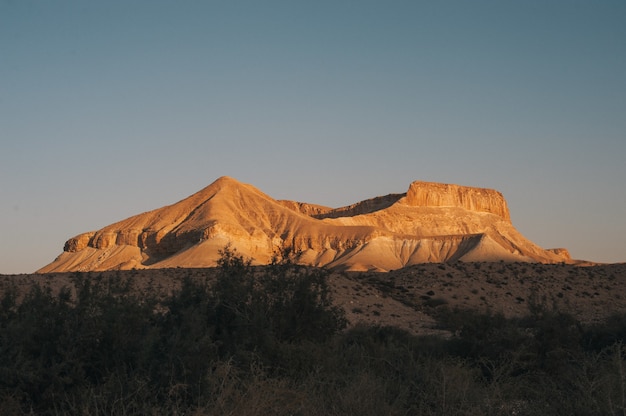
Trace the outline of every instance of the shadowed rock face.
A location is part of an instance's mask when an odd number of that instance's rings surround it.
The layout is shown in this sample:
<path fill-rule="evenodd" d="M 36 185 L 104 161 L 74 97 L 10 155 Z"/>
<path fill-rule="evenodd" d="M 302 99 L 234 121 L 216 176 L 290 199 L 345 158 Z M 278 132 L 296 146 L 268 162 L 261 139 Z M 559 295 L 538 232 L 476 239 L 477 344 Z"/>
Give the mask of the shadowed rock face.
<path fill-rule="evenodd" d="M 221 249 L 228 243 L 258 264 L 267 264 L 275 253 L 287 249 L 298 253 L 297 261 L 304 264 L 354 270 L 389 270 L 424 262 L 467 261 L 520 261 L 553 262 L 571 261 L 565 249 L 544 250 L 524 238 L 511 224 L 506 202 L 501 193 L 487 189 L 417 181 L 412 183 L 406 193 L 377 197 L 348 206 L 334 209 L 318 205 L 291 201 L 276 201 L 253 187 L 224 176 L 199 192 L 175 204 L 134 216 L 94 232 L 85 233 L 66 241 L 63 254 L 38 272 L 48 272 L 142 268 L 214 266 Z"/>
<path fill-rule="evenodd" d="M 390 207 L 407 194 L 390 194 L 385 196 L 377 197 L 363 201 L 357 203 L 349 206 L 331 210 L 312 216 L 318 219 L 330 218 L 349 217 L 367 214 L 382 210 Z"/>

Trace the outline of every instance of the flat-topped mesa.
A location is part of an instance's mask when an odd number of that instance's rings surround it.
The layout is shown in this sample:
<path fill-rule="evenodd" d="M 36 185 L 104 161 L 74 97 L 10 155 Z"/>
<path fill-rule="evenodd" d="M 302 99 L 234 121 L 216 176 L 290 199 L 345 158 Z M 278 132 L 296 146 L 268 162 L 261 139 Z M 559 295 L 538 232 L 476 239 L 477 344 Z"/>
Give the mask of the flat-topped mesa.
<path fill-rule="evenodd" d="M 484 212 L 497 215 L 510 222 L 510 217 L 508 208 L 505 200 L 503 196 L 500 192 L 490 189 L 470 187 L 451 184 L 447 184 L 428 182 L 416 181 L 411 183 L 406 195 L 405 204 L 413 206 L 436 207 L 458 207 L 477 212 Z"/>
<path fill-rule="evenodd" d="M 221 177 L 209 186 L 178 202 L 124 219 L 99 230 L 81 234 L 67 240 L 63 252 L 50 264 L 40 269 L 39 273 L 106 270 L 140 268 L 214 267 L 220 256 L 220 250 L 229 244 L 246 258 L 250 258 L 257 264 L 268 264 L 277 251 L 292 249 L 299 254 L 295 260 L 298 264 L 350 270 L 389 270 L 426 262 L 469 261 L 516 261 L 550 263 L 574 263 L 565 249 L 546 250 L 525 239 L 511 224 L 506 201 L 500 192 L 488 189 L 418 181 L 411 183 L 407 192 L 376 197 L 335 209 L 319 205 L 289 201 L 277 201 L 252 186 L 228 177 Z"/>

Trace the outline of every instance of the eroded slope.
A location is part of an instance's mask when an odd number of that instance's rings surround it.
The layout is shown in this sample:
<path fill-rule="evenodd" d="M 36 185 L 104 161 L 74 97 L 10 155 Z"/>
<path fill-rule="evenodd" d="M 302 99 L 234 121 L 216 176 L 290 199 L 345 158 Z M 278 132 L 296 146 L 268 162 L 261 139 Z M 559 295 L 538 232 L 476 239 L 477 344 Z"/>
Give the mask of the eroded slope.
<path fill-rule="evenodd" d="M 470 261 L 517 261 L 554 262 L 571 261 L 564 250 L 545 250 L 524 238 L 511 224 L 506 201 L 499 192 L 487 189 L 414 181 L 406 193 L 373 198 L 345 207 L 334 209 L 318 205 L 289 201 L 276 201 L 252 186 L 224 176 L 204 189 L 175 204 L 134 216 L 96 231 L 82 234 L 67 241 L 62 255 L 38 272 L 84 271 L 117 269 L 214 266 L 224 245 L 230 244 L 244 256 L 252 258 L 256 264 L 267 264 L 277 252 L 288 250 L 298 254 L 296 261 L 303 264 L 351 270 L 391 270 L 419 263 L 457 260 Z"/>

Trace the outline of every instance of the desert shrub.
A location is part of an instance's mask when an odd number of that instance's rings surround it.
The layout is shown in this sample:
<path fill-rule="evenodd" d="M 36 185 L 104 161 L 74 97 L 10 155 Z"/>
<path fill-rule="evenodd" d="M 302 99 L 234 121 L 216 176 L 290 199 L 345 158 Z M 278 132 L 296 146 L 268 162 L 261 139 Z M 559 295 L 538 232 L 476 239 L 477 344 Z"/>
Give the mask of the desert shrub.
<path fill-rule="evenodd" d="M 162 373 L 161 387 L 173 376 L 184 383 L 178 390 L 191 394 L 186 400 L 192 403 L 198 397 L 190 393 L 197 385 L 203 383 L 215 362 L 228 361 L 242 371 L 256 365 L 262 365 L 271 374 L 294 374 L 293 368 L 308 367 L 309 354 L 315 354 L 314 349 L 299 346 L 303 344 L 323 343 L 346 326 L 343 310 L 333 306 L 325 270 L 299 267 L 286 260 L 275 261 L 269 267 L 258 269 L 253 267 L 233 250 L 226 246 L 219 261 L 217 280 L 211 284 L 207 281 L 199 281 L 188 278 L 183 281 L 181 288 L 164 304 L 168 312 L 163 315 L 161 343 L 156 353 L 167 358 L 167 367 L 172 370 L 168 373 Z"/>
<path fill-rule="evenodd" d="M 447 347 L 449 352 L 462 357 L 474 359 L 508 360 L 515 350 L 519 350 L 526 340 L 527 336 L 517 325 L 515 320 L 507 319 L 501 313 L 483 312 L 462 309 L 441 307 L 437 311 L 438 321 L 441 328 L 450 331 L 457 335 L 451 339 Z"/>
<path fill-rule="evenodd" d="M 215 407 L 225 397 L 243 397 L 252 392 L 260 398 L 264 389 L 294 393 L 288 385 L 312 369 L 322 356 L 319 347 L 346 326 L 343 310 L 333 306 L 326 271 L 296 266 L 287 260 L 276 261 L 269 267 L 257 269 L 228 247 L 221 254 L 216 281 L 186 277 L 176 292 L 163 299 L 147 291 L 138 291 L 130 279 L 122 279 L 119 274 L 106 278 L 95 275 L 75 274 L 73 286 L 56 293 L 44 286 L 34 285 L 19 303 L 16 288 L 5 290 L 0 306 L 0 414 L 13 414 L 32 411 L 36 414 L 149 414 L 160 408 L 159 413 L 182 413 L 185 409 Z M 228 377 L 229 392 L 216 390 L 212 378 L 226 367 L 234 369 Z"/>
<path fill-rule="evenodd" d="M 34 285 L 19 304 L 6 300 L 2 304 L 2 316 L 11 318 L 4 321 L 0 331 L 0 389 L 5 392 L 12 391 L 22 404 L 43 414 L 73 396 L 86 385 L 97 385 L 105 383 L 116 372 L 133 371 L 142 367 L 144 347 L 151 338 L 149 334 L 153 312 L 149 296 L 139 299 L 131 295 L 129 283 L 118 279 L 104 280 L 79 279 L 74 281 L 75 297 L 69 288 L 62 288 L 58 294 L 53 294 L 50 288 Z"/>
<path fill-rule="evenodd" d="M 430 298 L 430 297 L 424 301 L 424 306 L 426 306 L 432 308 L 436 308 L 440 306 L 445 305 L 449 303 L 445 298 L 440 297 Z"/>
<path fill-rule="evenodd" d="M 168 391 L 168 395 L 175 393 L 177 400 L 191 400 L 192 396 L 186 396 L 201 381 L 209 369 L 218 358 L 218 348 L 214 337 L 215 327 L 213 307 L 206 282 L 197 282 L 186 276 L 183 280 L 180 289 L 162 303 L 166 312 L 157 316 L 158 341 L 154 344 L 149 352 L 151 357 L 150 376 L 160 391 L 167 390 L 172 383 L 176 385 L 176 390 Z"/>
<path fill-rule="evenodd" d="M 595 323 L 586 327 L 582 336 L 582 342 L 585 348 L 591 351 L 600 351 L 608 347 L 617 343 L 626 343 L 626 314 L 613 314 L 607 318 L 603 323 Z"/>
<path fill-rule="evenodd" d="M 241 257 L 227 248 L 223 252 L 219 264 L 220 272 L 217 281 L 212 290 L 212 297 L 215 316 L 216 337 L 224 347 L 224 353 L 229 354 L 241 349 L 254 350 L 271 350 L 277 342 L 291 343 L 309 341 L 323 342 L 345 327 L 346 323 L 343 310 L 333 305 L 330 290 L 327 282 L 328 272 L 322 269 L 299 266 L 287 260 L 276 260 L 268 267 L 257 272 Z"/>
<path fill-rule="evenodd" d="M 463 414 L 468 415 L 602 415 L 623 414 L 626 407 L 626 323 L 620 314 L 603 323 L 584 326 L 543 299 L 528 297 L 528 317 L 510 320 L 500 314 L 450 309 L 444 304 L 436 308 L 440 329 L 447 329 L 450 336 L 417 336 L 395 327 L 358 326 L 346 329 L 343 312 L 333 306 L 325 270 L 295 266 L 287 260 L 276 260 L 270 267 L 256 268 L 228 247 L 223 252 L 215 278 L 187 276 L 174 294 L 158 298 L 148 289 L 141 292 L 121 276 L 76 275 L 73 286 L 56 292 L 37 284 L 21 298 L 15 287 L 6 291 L 0 302 L 0 415 L 206 414 L 393 415 Z"/>

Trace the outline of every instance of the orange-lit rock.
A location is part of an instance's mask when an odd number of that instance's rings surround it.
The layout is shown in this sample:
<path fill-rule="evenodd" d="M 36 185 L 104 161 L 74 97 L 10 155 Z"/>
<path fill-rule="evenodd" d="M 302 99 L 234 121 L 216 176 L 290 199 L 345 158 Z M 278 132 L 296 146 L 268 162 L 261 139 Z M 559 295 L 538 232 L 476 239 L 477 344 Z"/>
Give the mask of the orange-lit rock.
<path fill-rule="evenodd" d="M 492 213 L 498 215 L 506 220 L 510 220 L 508 208 L 505 200 L 503 196 L 500 192 L 489 189 L 470 187 L 449 184 L 415 181 L 410 186 L 406 196 L 406 203 L 412 206 L 435 207 L 460 207 L 471 211 Z"/>
<path fill-rule="evenodd" d="M 82 234 L 67 241 L 62 255 L 38 272 L 175 267 L 206 267 L 215 265 L 221 249 L 230 243 L 240 254 L 253 259 L 254 264 L 267 264 L 276 253 L 288 248 L 299 254 L 295 261 L 305 264 L 352 270 L 389 270 L 424 262 L 467 261 L 492 261 L 571 262 L 569 255 L 565 249 L 546 250 L 525 239 L 511 224 L 506 202 L 501 193 L 488 189 L 415 181 L 405 194 L 392 194 L 365 200 L 349 206 L 334 209 L 318 205 L 291 201 L 277 201 L 251 186 L 223 176 L 204 189 L 175 204 L 131 217 L 94 232 Z"/>

